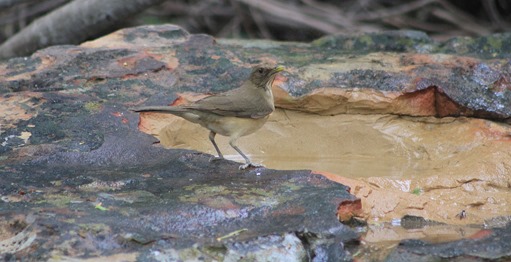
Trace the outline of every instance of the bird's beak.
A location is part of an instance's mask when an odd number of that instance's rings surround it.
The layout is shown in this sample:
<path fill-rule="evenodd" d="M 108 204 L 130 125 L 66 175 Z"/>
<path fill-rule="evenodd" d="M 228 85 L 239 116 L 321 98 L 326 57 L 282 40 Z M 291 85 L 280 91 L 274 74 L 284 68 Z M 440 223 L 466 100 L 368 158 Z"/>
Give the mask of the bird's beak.
<path fill-rule="evenodd" d="M 286 69 L 282 66 L 277 66 L 277 67 L 273 69 L 273 72 L 274 74 L 285 70 Z"/>

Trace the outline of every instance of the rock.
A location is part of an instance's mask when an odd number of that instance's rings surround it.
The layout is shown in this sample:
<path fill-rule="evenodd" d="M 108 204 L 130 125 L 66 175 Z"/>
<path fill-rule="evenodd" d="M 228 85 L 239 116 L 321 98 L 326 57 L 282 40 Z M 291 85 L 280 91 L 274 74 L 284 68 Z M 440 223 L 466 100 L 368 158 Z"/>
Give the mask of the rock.
<path fill-rule="evenodd" d="M 386 219 L 397 210 L 428 219 L 451 221 L 462 208 L 469 207 L 466 221 L 483 221 L 488 218 L 474 215 L 478 208 L 490 216 L 504 215 L 508 209 L 494 210 L 494 206 L 508 206 L 507 191 L 498 191 L 508 186 L 509 126 L 505 124 L 511 117 L 510 66 L 506 52 L 498 53 L 496 42 L 505 50 L 511 38 L 507 33 L 465 42 L 461 38 L 437 44 L 420 32 L 393 32 L 348 36 L 328 36 L 309 44 L 217 39 L 204 35 L 191 35 L 176 25 L 129 28 L 79 46 L 58 46 L 41 50 L 29 57 L 11 59 L 0 63 L 0 173 L 2 257 L 6 260 L 26 259 L 33 260 L 88 258 L 150 261 L 164 258 L 213 260 L 270 257 L 289 260 L 351 260 L 353 252 L 348 246 L 357 246 L 358 233 L 338 222 L 357 216 Z M 273 145 L 297 151 L 297 144 L 314 144 L 326 116 L 346 125 L 340 130 L 350 138 L 339 137 L 337 128 L 329 147 L 341 147 L 354 144 L 360 149 L 369 149 L 377 143 L 384 145 L 377 155 L 386 155 L 391 145 L 385 138 L 392 137 L 405 146 L 413 144 L 412 157 L 440 163 L 448 172 L 420 178 L 415 182 L 376 178 L 353 182 L 321 172 L 262 169 L 237 170 L 237 164 L 230 161 L 208 162 L 211 156 L 191 150 L 162 148 L 154 138 L 139 131 L 155 135 L 167 146 L 164 130 L 180 127 L 177 122 L 162 122 L 162 116 L 133 114 L 126 108 L 138 105 L 161 105 L 193 99 L 207 93 L 224 91 L 239 85 L 248 74 L 252 65 L 267 61 L 284 64 L 288 70 L 273 85 L 278 110 L 267 126 L 276 135 L 259 140 L 253 137 L 239 143 L 261 145 L 258 141 L 271 140 Z M 447 146 L 435 144 L 436 140 L 423 146 L 420 138 L 408 135 L 415 128 L 444 131 L 477 142 L 466 144 L 452 138 Z M 299 126 L 299 119 L 306 119 L 313 136 L 283 132 L 278 125 Z M 444 203 L 449 199 L 445 214 L 432 214 L 426 209 L 435 202 Z M 450 163 L 468 163 L 469 175 L 460 177 L 455 172 L 459 167 Z M 184 132 L 202 138 L 191 129 L 179 129 L 170 133 L 174 139 Z M 447 190 L 457 189 L 464 190 L 460 202 Z M 356 197 L 349 195 L 347 187 L 324 178 L 347 183 Z M 384 134 L 385 139 L 374 141 L 372 134 Z M 381 129 L 365 129 L 366 122 Z M 495 240 L 494 248 L 506 247 Z M 353 129 L 360 133 L 352 136 L 348 131 Z M 405 243 L 397 249 L 407 252 Z M 393 126 L 402 119 L 410 121 Z M 418 195 L 409 195 L 418 188 Z"/>
<path fill-rule="evenodd" d="M 497 228 L 490 230 L 484 229 L 466 239 L 445 243 L 430 243 L 418 240 L 410 240 L 402 241 L 397 248 L 393 250 L 391 254 L 387 257 L 386 261 L 427 261 L 454 260 L 458 261 L 469 260 L 471 261 L 506 260 L 511 257 L 511 224 L 501 228 Z"/>
<path fill-rule="evenodd" d="M 317 252 L 324 253 L 324 249 L 307 244 L 322 241 L 336 247 L 336 257 L 350 258 L 346 250 L 339 249 L 339 245 L 357 238 L 357 234 L 337 220 L 336 211 L 340 202 L 355 198 L 347 193 L 347 188 L 307 171 L 278 171 L 261 168 L 248 171 L 238 171 L 238 165 L 229 161 L 209 162 L 209 156 L 180 150 L 165 150 L 144 145 L 134 137 L 126 136 L 125 146 L 118 140 L 121 150 L 131 150 L 126 155 L 119 155 L 115 152 L 108 156 L 100 152 L 116 146 L 107 142 L 93 154 L 70 155 L 60 154 L 40 161 L 26 162 L 22 165 L 8 165 L 0 171 L 3 181 L 1 191 L 3 197 L 2 212 L 2 232 L 12 232 L 9 238 L 3 233 L 2 238 L 7 238 L 0 248 L 3 253 L 30 260 L 45 260 L 57 256 L 80 257 L 101 257 L 107 255 L 136 252 L 142 257 L 155 257 L 154 250 L 172 250 L 181 258 L 191 250 L 200 250 L 188 256 L 209 257 L 212 261 L 222 257 L 227 261 L 235 261 L 239 258 L 262 257 L 285 258 L 289 261 L 301 261 Z M 125 166 L 117 165 L 107 158 L 116 159 L 126 158 Z M 206 254 L 209 249 L 219 250 L 214 257 Z M 17 234 L 16 227 L 24 230 Z M 134 151 L 128 148 L 143 148 Z M 18 239 L 24 239 L 21 246 Z M 146 157 L 153 159 L 145 162 Z M 128 160 L 134 164 L 127 165 Z"/>

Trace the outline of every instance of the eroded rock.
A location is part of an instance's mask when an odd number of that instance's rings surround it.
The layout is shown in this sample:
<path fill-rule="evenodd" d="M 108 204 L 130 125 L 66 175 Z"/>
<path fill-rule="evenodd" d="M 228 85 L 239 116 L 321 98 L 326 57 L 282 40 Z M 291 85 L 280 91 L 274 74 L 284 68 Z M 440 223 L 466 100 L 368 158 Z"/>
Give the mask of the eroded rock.
<path fill-rule="evenodd" d="M 308 255 L 314 255 L 315 250 L 304 244 L 307 238 L 297 235 L 306 233 L 332 240 L 330 244 L 338 248 L 341 243 L 357 239 L 357 234 L 339 222 L 335 213 L 340 202 L 356 199 L 347 192 L 347 188 L 307 171 L 277 171 L 261 168 L 244 172 L 238 170 L 237 164 L 227 161 L 209 162 L 209 156 L 197 153 L 156 148 L 137 142 L 123 148 L 138 147 L 143 148 L 132 152 L 126 161 L 131 162 L 140 158 L 140 162 L 135 165 L 113 166 L 109 163 L 102 165 L 87 164 L 96 161 L 95 156 L 85 154 L 81 156 L 81 163 L 68 161 L 74 158 L 48 158 L 45 164 L 38 162 L 21 166 L 9 166 L 1 171 L 4 184 L 2 188 L 2 231 L 7 232 L 17 224 L 24 224 L 22 231 L 9 236 L 1 233 L 6 244 L 1 247 L 2 253 L 11 253 L 15 257 L 33 260 L 47 259 L 58 256 L 81 257 L 100 257 L 115 253 L 150 253 L 163 247 L 170 248 L 182 257 L 190 249 L 203 250 L 195 256 L 216 260 L 222 257 L 236 261 L 238 257 L 265 257 L 288 258 L 292 261 L 301 261 Z M 158 161 L 143 161 L 152 150 L 161 155 Z M 215 256 L 209 256 L 205 250 L 219 250 Z M 349 259 L 349 254 L 341 249 L 338 253 Z M 137 141 L 132 137 L 128 136 L 129 141 Z"/>
<path fill-rule="evenodd" d="M 218 40 L 206 35 L 191 35 L 176 26 L 166 25 L 126 29 L 80 46 L 59 46 L 42 50 L 29 57 L 12 59 L 0 64 L 0 125 L 0 165 L 3 225 L 2 239 L 19 245 L 10 246 L 4 258 L 9 259 L 27 255 L 34 259 L 87 257 L 91 258 L 152 260 L 164 257 L 195 258 L 209 260 L 280 254 L 279 258 L 350 259 L 351 255 L 341 244 L 357 238 L 355 233 L 338 222 L 354 215 L 368 220 L 387 221 L 406 214 L 449 223 L 479 223 L 491 217 L 508 214 L 509 160 L 509 127 L 506 123 L 511 116 L 510 65 L 505 53 L 500 54 L 493 48 L 484 48 L 485 38 L 465 43 L 460 38 L 444 43 L 435 43 L 422 33 L 398 32 L 352 36 L 330 36 L 308 44 L 262 41 Z M 262 131 L 240 140 L 240 146 L 271 167 L 315 169 L 324 176 L 348 185 L 359 200 L 347 193 L 345 187 L 326 180 L 310 171 L 279 171 L 260 168 L 241 173 L 232 162 L 209 163 L 210 156 L 190 151 L 153 146 L 156 140 L 138 130 L 157 136 L 163 145 L 205 151 L 212 149 L 203 132 L 167 116 L 144 114 L 140 117 L 126 109 L 136 105 L 160 105 L 185 102 L 211 92 L 220 92 L 239 85 L 248 74 L 251 66 L 265 61 L 283 64 L 288 70 L 273 83 L 278 109 Z M 508 47 L 509 34 L 487 37 Z M 329 170 L 329 164 L 345 167 L 344 171 Z M 395 177 L 380 177 L 382 169 Z M 347 175 L 365 178 L 358 180 L 342 178 Z M 456 217 L 462 211 L 467 211 L 464 220 Z M 342 176 L 328 175 L 326 171 L 335 172 Z M 495 258 L 509 256 L 501 252 Z"/>

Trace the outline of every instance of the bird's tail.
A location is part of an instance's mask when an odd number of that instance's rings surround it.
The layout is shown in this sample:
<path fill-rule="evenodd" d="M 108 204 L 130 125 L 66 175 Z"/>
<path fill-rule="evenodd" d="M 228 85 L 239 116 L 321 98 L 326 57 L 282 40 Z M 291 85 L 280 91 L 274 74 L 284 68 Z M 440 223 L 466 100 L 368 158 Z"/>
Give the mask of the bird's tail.
<path fill-rule="evenodd" d="M 142 107 L 130 108 L 129 110 L 136 112 L 153 112 L 166 113 L 175 114 L 179 115 L 187 111 L 184 109 L 179 107 L 167 106 L 144 106 Z"/>

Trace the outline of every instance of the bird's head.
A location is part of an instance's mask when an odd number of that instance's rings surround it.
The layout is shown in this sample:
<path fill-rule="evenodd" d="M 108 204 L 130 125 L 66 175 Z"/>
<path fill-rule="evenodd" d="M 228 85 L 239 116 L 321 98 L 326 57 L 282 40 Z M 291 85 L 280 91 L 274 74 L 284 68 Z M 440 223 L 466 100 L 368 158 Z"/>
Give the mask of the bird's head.
<path fill-rule="evenodd" d="M 250 76 L 250 80 L 255 86 L 259 88 L 270 89 L 274 79 L 277 73 L 283 71 L 284 67 L 283 66 L 279 66 L 275 67 L 264 65 L 259 65 L 254 67 Z"/>

